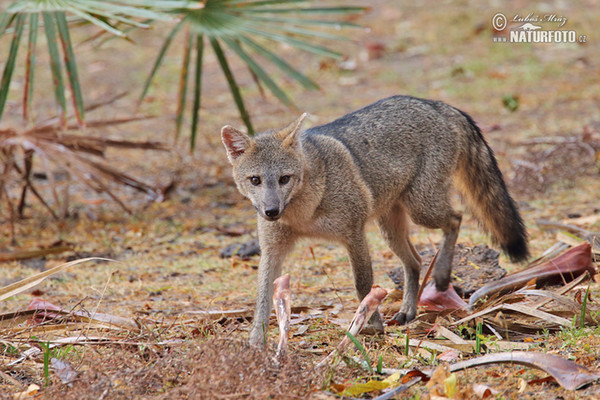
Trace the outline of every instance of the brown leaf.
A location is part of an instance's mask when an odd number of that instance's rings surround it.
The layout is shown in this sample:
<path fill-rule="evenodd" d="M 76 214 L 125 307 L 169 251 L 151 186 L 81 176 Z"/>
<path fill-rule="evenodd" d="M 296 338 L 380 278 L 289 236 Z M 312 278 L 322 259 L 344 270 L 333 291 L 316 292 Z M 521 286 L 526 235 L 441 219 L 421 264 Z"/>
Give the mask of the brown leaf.
<path fill-rule="evenodd" d="M 503 363 L 518 364 L 536 368 L 546 372 L 551 375 L 563 387 L 568 390 L 576 390 L 600 378 L 600 373 L 595 373 L 580 365 L 556 355 L 536 352 L 526 352 L 516 351 L 511 352 L 488 354 L 477 358 L 456 363 L 450 366 L 450 371 L 457 371 L 486 364 Z"/>
<path fill-rule="evenodd" d="M 577 246 L 572 248 L 562 253 L 555 258 L 543 263 L 506 276 L 499 280 L 484 286 L 475 292 L 469 299 L 469 305 L 472 306 L 480 299 L 496 294 L 505 294 L 516 290 L 523 287 L 529 282 L 534 280 L 537 288 L 554 283 L 567 283 L 587 271 L 593 275 L 597 272 L 592 259 L 591 245 L 587 241 Z"/>
<path fill-rule="evenodd" d="M 423 292 L 419 300 L 419 305 L 427 310 L 433 311 L 454 310 L 467 308 L 468 304 L 457 294 L 452 285 L 449 285 L 448 289 L 443 292 L 439 292 L 433 282 L 430 282 L 423 290 Z"/>
<path fill-rule="evenodd" d="M 77 373 L 69 363 L 65 361 L 60 360 L 56 358 L 51 358 L 51 364 L 57 375 L 64 384 L 69 384 L 77 377 Z"/>

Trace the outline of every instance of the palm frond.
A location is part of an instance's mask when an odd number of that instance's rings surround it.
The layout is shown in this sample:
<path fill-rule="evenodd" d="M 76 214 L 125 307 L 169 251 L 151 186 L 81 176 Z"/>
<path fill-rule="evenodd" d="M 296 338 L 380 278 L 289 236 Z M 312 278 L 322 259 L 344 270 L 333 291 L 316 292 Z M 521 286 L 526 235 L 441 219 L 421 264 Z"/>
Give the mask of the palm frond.
<path fill-rule="evenodd" d="M 35 51 L 37 43 L 37 39 L 39 20 L 39 14 L 31 14 L 29 20 L 29 36 L 26 63 L 26 74 L 23 103 L 23 119 L 27 122 L 29 122 L 31 105 L 33 94 L 33 87 L 36 55 Z"/>
<path fill-rule="evenodd" d="M 240 115 L 246 126 L 250 135 L 254 134 L 254 129 L 251 123 L 250 118 L 243 101 L 239 86 L 236 81 L 230 68 L 226 58 L 218 40 L 214 36 L 209 38 L 212 47 L 231 90 L 234 100 L 239 111 Z"/>
<path fill-rule="evenodd" d="M 205 0 L 201 9 L 175 7 L 169 12 L 179 17 L 182 24 L 187 24 L 199 43 L 202 38 L 207 38 L 223 72 L 241 117 L 250 134 L 254 132 L 249 113 L 244 104 L 240 88 L 229 65 L 229 52 L 225 51 L 223 45 L 227 48 L 247 66 L 257 84 L 265 86 L 278 100 L 289 106 L 294 103 L 263 65 L 259 64 L 259 59 L 274 66 L 284 74 L 307 89 L 318 89 L 318 85 L 305 75 L 288 64 L 273 48 L 273 44 L 283 44 L 322 56 L 340 58 L 341 54 L 317 42 L 346 40 L 346 36 L 326 31 L 328 29 L 354 28 L 359 26 L 342 18 L 346 15 L 365 12 L 366 7 L 344 6 L 323 6 L 322 2 L 317 6 L 306 0 Z M 193 149 L 195 143 L 197 126 L 197 108 L 200 103 L 199 79 L 198 74 L 202 70 L 197 61 L 194 97 L 194 111 L 192 117 L 190 144 Z M 150 81 L 162 63 L 166 50 L 174 39 L 177 32 L 172 31 L 165 41 L 142 93 L 140 100 L 146 95 Z M 186 93 L 181 85 L 184 81 L 185 71 L 181 72 L 178 107 L 176 117 L 176 136 L 181 130 L 184 99 Z M 187 68 L 185 61 L 182 68 Z M 197 54 L 196 59 L 201 60 Z"/>
<path fill-rule="evenodd" d="M 18 52 L 18 47 L 23 30 L 25 17 L 23 14 L 16 17 L 16 26 L 11 43 L 8 59 L 7 59 L 0 84 L 0 119 L 1 119 L 6 102 L 15 65 Z"/>
<path fill-rule="evenodd" d="M 69 30 L 69 23 L 78 23 L 82 21 L 91 23 L 116 36 L 124 37 L 126 33 L 117 27 L 123 24 L 139 28 L 150 27 L 149 23 L 156 20 L 172 20 L 176 17 L 161 11 L 176 6 L 183 10 L 201 8 L 204 4 L 194 1 L 169 1 L 115 0 L 104 1 L 92 0 L 18 0 L 12 2 L 0 15 L 0 36 L 11 28 L 13 37 L 5 66 L 0 89 L 0 120 L 1 120 L 8 95 L 24 25 L 28 25 L 27 55 L 25 63 L 25 85 L 23 97 L 23 119 L 29 123 L 34 83 L 35 54 L 39 24 L 39 14 L 43 19 L 43 29 L 46 35 L 56 101 L 63 127 L 67 122 L 67 110 L 63 72 L 63 67 L 68 82 L 76 118 L 80 126 L 84 126 L 84 101 L 74 52 Z"/>
<path fill-rule="evenodd" d="M 194 93 L 194 98 L 192 114 L 192 132 L 190 140 L 191 142 L 191 150 L 195 147 L 197 128 L 199 120 L 199 116 L 201 100 L 202 73 L 202 69 L 204 50 L 204 39 L 203 35 L 197 35 L 196 40 L 196 63 L 195 70 Z"/>

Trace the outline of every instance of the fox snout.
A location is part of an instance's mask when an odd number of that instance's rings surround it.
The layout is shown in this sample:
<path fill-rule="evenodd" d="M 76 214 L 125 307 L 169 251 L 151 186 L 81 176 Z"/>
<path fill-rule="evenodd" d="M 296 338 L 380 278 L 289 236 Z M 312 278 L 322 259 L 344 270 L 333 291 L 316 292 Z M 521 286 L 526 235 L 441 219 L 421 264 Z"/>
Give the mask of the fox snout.
<path fill-rule="evenodd" d="M 280 213 L 278 208 L 276 208 L 272 207 L 274 208 L 269 208 L 264 210 L 265 216 L 272 220 L 278 219 Z"/>
<path fill-rule="evenodd" d="M 265 219 L 269 221 L 274 221 L 279 219 L 282 215 L 284 210 L 279 201 L 275 201 L 271 200 L 273 201 L 268 201 L 264 202 L 257 208 L 261 216 Z"/>

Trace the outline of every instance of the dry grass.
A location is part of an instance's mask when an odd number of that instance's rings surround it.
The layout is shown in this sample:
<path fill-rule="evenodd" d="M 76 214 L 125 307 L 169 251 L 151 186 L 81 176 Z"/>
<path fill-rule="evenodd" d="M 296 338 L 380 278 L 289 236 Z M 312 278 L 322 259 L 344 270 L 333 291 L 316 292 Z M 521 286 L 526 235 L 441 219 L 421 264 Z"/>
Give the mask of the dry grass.
<path fill-rule="evenodd" d="M 82 371 L 71 387 L 57 382 L 44 392 L 43 398 L 84 399 L 116 399 L 147 398 L 182 399 L 189 398 L 206 399 L 229 398 L 262 399 L 306 399 L 318 386 L 317 377 L 301 359 L 293 358 L 282 366 L 276 366 L 269 353 L 250 347 L 241 339 L 208 336 L 161 348 L 156 351 L 139 349 L 133 346 L 113 349 L 107 348 L 87 357 L 79 367 Z"/>
<path fill-rule="evenodd" d="M 124 150 L 109 150 L 105 162 L 160 187 L 170 180 L 172 171 L 181 171 L 171 196 L 160 204 L 146 203 L 135 192 L 111 187 L 135 213 L 130 217 L 104 197 L 70 182 L 70 218 L 56 224 L 36 202 L 24 209 L 25 219 L 15 226 L 16 245 L 11 243 L 7 217 L 3 214 L 0 242 L 3 251 L 44 248 L 60 240 L 73 248 L 71 253 L 0 264 L 0 288 L 76 257 L 102 256 L 121 261 L 77 267 L 50 278 L 37 287 L 0 302 L 0 313 L 25 309 L 33 297 L 41 297 L 67 310 L 93 310 L 145 322 L 140 332 L 95 329 L 93 333 L 108 342 L 61 347 L 61 356 L 79 373 L 71 388 L 62 384 L 55 370 L 49 369 L 50 386 L 45 387 L 42 354 L 10 367 L 21 352 L 44 341 L 77 333 L 28 327 L 17 344 L 14 326 L 1 332 L 0 370 L 19 382 L 0 381 L 0 396 L 11 398 L 24 384 L 35 383 L 43 388 L 38 398 L 272 398 L 308 398 L 323 386 L 332 391 L 368 380 L 371 375 L 355 365 L 342 363 L 327 374 L 315 375 L 310 368 L 336 346 L 357 304 L 347 258 L 341 247 L 323 243 L 301 243 L 284 269 L 291 274 L 292 306 L 305 306 L 304 320 L 292 325 L 288 364 L 278 370 L 271 361 L 277 330 L 270 329 L 267 354 L 248 348 L 244 342 L 254 299 L 257 260 L 220 259 L 219 251 L 227 245 L 254 237 L 255 219 L 252 207 L 236 192 L 217 132 L 224 123 L 242 126 L 214 59 L 207 53 L 205 92 L 198 154 L 189 157 L 182 139 L 182 152 L 134 155 Z M 306 93 L 292 86 L 287 87 L 301 110 L 310 112 L 312 126 L 389 95 L 402 93 L 444 100 L 472 114 L 484 130 L 527 223 L 533 254 L 539 255 L 557 241 L 556 233 L 535 225 L 538 218 L 577 224 L 590 231 L 600 231 L 600 220 L 577 221 L 575 217 L 597 216 L 600 185 L 596 162 L 584 147 L 551 144 L 522 144 L 535 138 L 562 137 L 591 144 L 598 158 L 596 142 L 600 132 L 597 104 L 600 42 L 591 39 L 583 46 L 495 45 L 490 38 L 491 7 L 476 1 L 463 2 L 465 7 L 445 6 L 433 1 L 396 6 L 393 2 L 378 0 L 361 22 L 371 27 L 371 32 L 354 32 L 354 45 L 340 44 L 352 62 L 341 64 L 294 53 L 284 48 L 278 50 L 323 86 L 323 93 Z M 117 102 L 119 110 L 130 112 L 144 76 L 130 71 L 146 71 L 155 54 L 116 40 L 78 57 L 89 99 L 111 98 L 117 88 L 135 94 Z M 572 394 L 552 383 L 529 383 L 545 374 L 525 367 L 504 366 L 478 369 L 456 374 L 462 386 L 485 382 L 500 392 L 499 398 L 598 398 L 597 384 Z M 391 326 L 384 337 L 359 337 L 371 360 L 389 368 L 425 368 L 438 363 L 439 352 L 425 347 L 423 341 L 437 342 L 429 332 L 435 318 L 430 314 L 411 327 L 410 338 L 415 341 L 406 357 L 404 330 Z M 160 116 L 156 120 L 135 122 L 126 129 L 107 127 L 103 135 L 143 141 L 163 140 L 173 128 L 174 96 L 180 59 L 167 56 L 165 68 L 142 111 Z M 567 326 L 553 332 L 533 329 L 519 344 L 534 350 L 558 354 L 593 369 L 599 369 L 598 329 Z M 261 97 L 243 67 L 236 70 L 258 130 L 282 126 L 300 114 Z M 386 274 L 398 265 L 372 225 L 368 227 L 377 284 L 393 287 Z M 585 0 L 581 6 L 555 10 L 569 17 L 569 27 L 591 35 L 599 15 L 595 5 Z M 207 326 L 195 312 L 210 309 L 247 309 L 241 316 Z M 466 213 L 459 241 L 468 249 L 488 240 Z M 441 239 L 439 233 L 413 227 L 412 236 L 419 249 L 431 251 Z M 41 116 L 53 114 L 53 99 L 37 95 L 36 113 Z M 520 98 L 519 110 L 510 113 L 501 103 L 506 93 Z M 473 344 L 475 331 L 474 324 L 450 330 Z M 152 50 L 161 44 L 160 35 L 145 34 L 136 39 Z M 514 1 L 501 4 L 506 14 L 531 8 L 527 2 Z M 405 396 L 428 398 L 428 388 L 417 384 Z M 486 330 L 483 346 L 496 352 L 496 336 Z M 52 199 L 47 181 L 35 181 L 44 198 Z M 365 57 L 366 50 L 383 45 L 380 59 Z M 593 282 L 590 309 L 596 308 L 600 286 Z M 570 305 L 580 299 L 586 284 L 569 293 Z M 18 101 L 9 102 L 6 115 L 18 118 Z M 51 82 L 42 67 L 39 75 L 40 91 L 45 81 L 51 94 Z M 524 160 L 540 168 L 536 175 L 514 161 Z M 510 270 L 516 268 L 501 255 L 499 263 Z M 488 316 L 520 319 L 504 311 Z M 103 109 L 97 118 L 112 119 L 111 111 Z M 577 313 L 571 309 L 560 311 L 567 320 Z M 465 350 L 460 357 L 471 358 L 474 352 Z M 6 40 L 1 40 L 0 55 L 5 53 Z M 362 357 L 351 348 L 348 355 Z"/>

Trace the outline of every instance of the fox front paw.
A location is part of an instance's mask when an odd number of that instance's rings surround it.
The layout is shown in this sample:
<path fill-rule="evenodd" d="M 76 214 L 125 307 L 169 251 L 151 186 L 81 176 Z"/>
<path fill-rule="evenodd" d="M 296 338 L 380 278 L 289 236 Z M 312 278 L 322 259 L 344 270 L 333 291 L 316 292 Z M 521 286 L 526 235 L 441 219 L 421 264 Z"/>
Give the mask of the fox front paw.
<path fill-rule="evenodd" d="M 409 323 L 410 322 L 415 319 L 416 315 L 416 310 L 410 310 L 405 312 L 403 311 L 396 313 L 393 319 L 399 323 L 400 325 L 404 325 Z"/>

